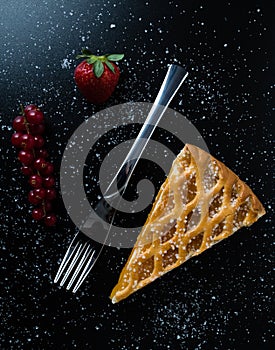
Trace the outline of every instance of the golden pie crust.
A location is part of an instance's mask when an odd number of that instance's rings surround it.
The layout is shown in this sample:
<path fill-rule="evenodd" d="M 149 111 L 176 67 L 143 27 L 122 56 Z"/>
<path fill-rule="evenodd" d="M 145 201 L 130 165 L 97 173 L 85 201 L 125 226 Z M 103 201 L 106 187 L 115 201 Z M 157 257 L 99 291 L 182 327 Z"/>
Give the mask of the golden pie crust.
<path fill-rule="evenodd" d="M 161 187 L 145 224 L 140 233 L 129 257 L 111 294 L 112 303 L 116 303 L 150 283 L 167 272 L 177 267 L 192 257 L 201 253 L 215 244 L 231 235 L 243 226 L 249 226 L 258 220 L 265 212 L 264 207 L 249 187 L 234 173 L 221 162 L 203 150 L 193 145 L 186 144 L 184 148 L 173 162 L 169 175 Z"/>

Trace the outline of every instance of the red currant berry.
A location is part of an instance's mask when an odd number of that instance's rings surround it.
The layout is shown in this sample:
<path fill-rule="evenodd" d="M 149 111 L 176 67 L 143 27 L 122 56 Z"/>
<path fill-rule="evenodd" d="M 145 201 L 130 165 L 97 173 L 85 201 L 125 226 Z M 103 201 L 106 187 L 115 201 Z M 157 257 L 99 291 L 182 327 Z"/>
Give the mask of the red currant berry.
<path fill-rule="evenodd" d="M 51 188 L 55 186 L 55 178 L 53 176 L 49 176 L 43 179 L 43 183 L 45 188 Z"/>
<path fill-rule="evenodd" d="M 37 148 L 42 148 L 44 144 L 44 139 L 41 135 L 38 135 L 34 136 L 34 147 Z"/>
<path fill-rule="evenodd" d="M 45 129 L 45 125 L 43 124 L 31 124 L 29 125 L 29 129 L 31 133 L 31 134 L 36 135 L 40 135 L 44 133 Z"/>
<path fill-rule="evenodd" d="M 32 164 L 32 163 L 34 159 L 33 153 L 27 150 L 25 151 L 26 150 L 21 150 L 18 155 L 18 157 L 19 161 L 23 163 L 24 165 L 28 165 Z"/>
<path fill-rule="evenodd" d="M 29 176 L 33 174 L 33 170 L 32 168 L 27 166 L 23 166 L 22 168 L 21 166 L 21 171 L 24 175 Z"/>
<path fill-rule="evenodd" d="M 35 175 L 30 176 L 29 180 L 29 184 L 34 188 L 40 188 L 42 186 L 43 182 L 43 178 L 39 175 L 35 174 Z"/>
<path fill-rule="evenodd" d="M 41 201 L 46 197 L 46 190 L 43 188 L 37 188 L 33 190 L 35 198 L 36 198 Z"/>
<path fill-rule="evenodd" d="M 34 167 L 36 170 L 41 171 L 47 167 L 47 163 L 45 159 L 43 158 L 37 158 L 34 162 Z"/>
<path fill-rule="evenodd" d="M 13 134 L 11 138 L 11 141 L 12 145 L 17 146 L 15 147 L 20 147 L 21 141 L 20 139 L 23 134 L 20 132 L 17 132 L 13 133 Z"/>
<path fill-rule="evenodd" d="M 46 226 L 54 226 L 56 223 L 57 219 L 55 214 L 49 214 L 44 218 L 44 222 Z"/>
<path fill-rule="evenodd" d="M 41 203 L 41 199 L 37 198 L 35 193 L 34 190 L 31 190 L 28 194 L 28 199 L 30 203 L 36 205 L 40 203 Z"/>
<path fill-rule="evenodd" d="M 21 137 L 21 142 L 20 147 L 24 149 L 25 150 L 30 150 L 34 148 L 35 142 L 34 137 L 32 135 L 28 134 L 23 134 Z"/>
<path fill-rule="evenodd" d="M 50 200 L 52 200 L 56 198 L 56 193 L 55 189 L 48 189 L 46 190 L 45 199 Z"/>
<path fill-rule="evenodd" d="M 26 129 L 25 119 L 24 116 L 17 116 L 13 121 L 13 129 L 17 131 L 25 131 Z"/>
<path fill-rule="evenodd" d="M 52 205 L 51 201 L 47 200 L 45 200 L 43 204 L 43 207 L 46 212 L 48 212 L 52 211 Z"/>
<path fill-rule="evenodd" d="M 40 123 L 44 122 L 44 117 L 43 113 L 39 110 L 31 110 L 26 113 L 26 118 L 29 123 L 36 124 L 42 124 Z"/>
<path fill-rule="evenodd" d="M 54 170 L 54 167 L 52 163 L 47 162 L 47 165 L 42 169 L 41 170 L 41 171 L 43 175 L 47 175 L 47 176 L 52 174 Z"/>
<path fill-rule="evenodd" d="M 36 105 L 32 104 L 27 105 L 24 109 L 24 112 L 25 114 L 29 112 L 31 110 L 39 110 L 39 109 Z"/>
<path fill-rule="evenodd" d="M 36 150 L 36 153 L 37 157 L 44 158 L 44 159 L 48 157 L 49 156 L 48 152 L 44 149 L 40 149 Z"/>
<path fill-rule="evenodd" d="M 32 215 L 33 219 L 36 220 L 41 220 L 44 216 L 44 212 L 42 208 L 35 208 L 34 210 L 33 208 Z"/>

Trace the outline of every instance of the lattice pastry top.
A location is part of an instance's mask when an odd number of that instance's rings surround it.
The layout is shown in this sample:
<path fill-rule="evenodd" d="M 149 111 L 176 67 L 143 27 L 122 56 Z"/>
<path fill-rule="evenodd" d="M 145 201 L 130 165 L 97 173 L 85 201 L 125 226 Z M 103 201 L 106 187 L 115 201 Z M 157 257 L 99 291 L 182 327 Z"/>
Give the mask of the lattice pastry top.
<path fill-rule="evenodd" d="M 222 163 L 203 150 L 193 145 L 187 144 L 174 161 L 169 174 L 166 180 L 161 187 L 145 224 L 120 275 L 119 281 L 112 291 L 111 296 L 113 303 L 118 302 L 162 275 L 180 265 L 193 256 L 197 255 L 218 242 L 229 236 L 243 226 L 249 226 L 265 213 L 263 206 L 250 188 Z"/>

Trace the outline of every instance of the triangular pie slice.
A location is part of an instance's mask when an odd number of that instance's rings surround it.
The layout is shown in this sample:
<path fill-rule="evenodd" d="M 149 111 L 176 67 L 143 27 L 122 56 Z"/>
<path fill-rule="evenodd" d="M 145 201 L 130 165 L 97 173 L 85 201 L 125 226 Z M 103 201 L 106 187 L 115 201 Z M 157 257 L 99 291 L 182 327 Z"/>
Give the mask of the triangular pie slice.
<path fill-rule="evenodd" d="M 111 294 L 112 303 L 116 303 L 150 283 L 167 272 L 177 267 L 193 256 L 198 255 L 213 245 L 226 238 L 242 227 L 251 225 L 266 213 L 263 206 L 249 187 L 234 173 L 222 163 L 203 150 L 187 143 L 184 148 L 173 162 L 169 175 L 161 187 L 145 224 L 140 233 L 129 257 Z"/>

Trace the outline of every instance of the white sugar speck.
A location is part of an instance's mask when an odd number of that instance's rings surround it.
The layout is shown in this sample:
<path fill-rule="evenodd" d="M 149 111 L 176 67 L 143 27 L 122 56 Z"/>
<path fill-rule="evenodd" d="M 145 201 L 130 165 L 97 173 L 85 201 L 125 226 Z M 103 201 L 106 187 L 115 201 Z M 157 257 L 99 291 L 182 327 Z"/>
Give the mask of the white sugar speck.
<path fill-rule="evenodd" d="M 61 67 L 64 69 L 69 69 L 71 64 L 71 62 L 66 58 L 64 58 L 61 64 Z"/>

